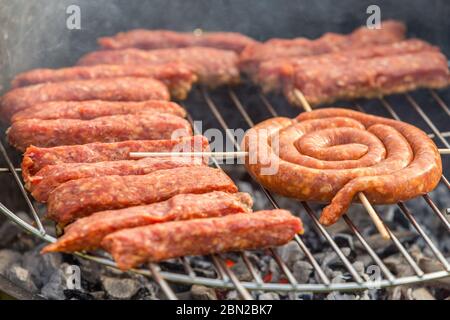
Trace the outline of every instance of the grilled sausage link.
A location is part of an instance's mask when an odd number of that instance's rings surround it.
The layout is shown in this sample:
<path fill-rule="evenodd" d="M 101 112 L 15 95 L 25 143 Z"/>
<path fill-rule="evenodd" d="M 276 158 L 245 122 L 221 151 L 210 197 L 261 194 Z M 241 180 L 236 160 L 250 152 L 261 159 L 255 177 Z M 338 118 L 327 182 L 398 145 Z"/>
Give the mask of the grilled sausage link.
<path fill-rule="evenodd" d="M 45 83 L 24 87 L 14 89 L 8 92 L 1 98 L 0 109 L 2 117 L 8 122 L 15 113 L 39 103 L 50 101 L 81 101 L 97 99 L 111 101 L 129 101 L 158 100 L 170 100 L 170 95 L 168 89 L 163 83 L 155 79 L 147 78 L 120 77 L 120 78 L 85 80 L 77 80 L 52 83 Z"/>
<path fill-rule="evenodd" d="M 42 83 L 47 83 L 76 80 L 86 80 L 123 77 L 136 77 L 153 78 L 161 81 L 168 86 L 172 97 L 179 99 L 184 99 L 197 79 L 190 66 L 186 64 L 174 62 L 165 64 L 148 66 L 114 65 L 79 66 L 56 69 L 34 69 L 17 75 L 12 82 L 12 87 L 15 88 Z"/>
<path fill-rule="evenodd" d="M 46 202 L 50 193 L 60 185 L 68 181 L 84 178 L 105 176 L 110 175 L 144 175 L 155 171 L 180 167 L 189 167 L 193 166 L 204 165 L 202 158 L 198 157 L 194 158 L 188 157 L 170 157 L 166 158 L 152 157 L 136 160 L 129 160 L 111 161 L 91 163 L 67 163 L 55 165 L 48 165 L 27 180 L 26 187 L 37 201 Z"/>
<path fill-rule="evenodd" d="M 26 149 L 21 166 L 23 178 L 26 184 L 31 177 L 46 166 L 67 163 L 92 163 L 106 161 L 131 160 L 130 152 L 164 152 L 179 151 L 188 152 L 197 151 L 199 152 L 208 150 L 209 144 L 206 137 L 197 135 L 198 136 L 187 137 L 170 140 L 135 140 L 107 143 L 93 143 L 82 145 L 63 146 L 50 148 L 40 148 L 35 146 L 31 146 Z"/>
<path fill-rule="evenodd" d="M 99 211 L 153 203 L 166 200 L 178 194 L 189 193 L 199 194 L 214 191 L 221 191 L 233 193 L 238 191 L 232 180 L 221 170 L 203 166 L 183 167 L 157 171 L 146 175 L 130 176 L 120 176 L 116 175 L 78 179 L 64 183 L 51 192 L 48 199 L 48 217 L 62 225 L 69 223 L 79 218 L 90 215 L 94 212 Z"/>
<path fill-rule="evenodd" d="M 232 194 L 219 191 L 215 191 L 203 194 L 182 194 L 174 196 L 168 200 L 147 205 L 131 207 L 117 210 L 112 210 L 97 212 L 88 217 L 82 218 L 67 226 L 64 231 L 64 235 L 55 243 L 47 246 L 43 249 L 43 253 L 59 251 L 70 252 L 82 250 L 86 250 L 98 248 L 103 238 L 109 234 L 115 231 L 163 222 L 195 219 L 217 217 L 233 214 L 251 212 L 252 203 L 252 199 L 250 195 L 246 193 L 238 193 Z"/>
<path fill-rule="evenodd" d="M 192 129 L 188 121 L 180 117 L 169 114 L 144 112 L 136 114 L 117 115 L 101 117 L 90 120 L 68 119 L 55 119 L 51 120 L 31 119 L 14 122 L 7 131 L 8 138 L 8 142 L 19 150 L 25 150 L 28 146 L 32 145 L 40 147 L 50 147 L 66 145 L 75 145 L 96 142 L 113 142 L 129 140 L 147 140 L 170 139 L 175 136 L 179 137 L 192 135 Z"/>
<path fill-rule="evenodd" d="M 300 114 L 296 119 L 275 118 L 264 121 L 248 131 L 243 141 L 243 149 L 249 152 L 246 162 L 246 166 L 250 173 L 267 188 L 282 195 L 308 201 L 331 202 L 324 210 L 320 219 L 323 224 L 330 225 L 337 221 L 340 216 L 346 212 L 357 192 L 363 192 L 372 204 L 388 204 L 409 199 L 433 190 L 439 182 L 442 172 L 442 165 L 440 155 L 436 146 L 430 138 L 421 130 L 404 122 L 383 118 L 345 109 L 329 108 Z M 272 173 L 264 174 L 269 166 L 276 168 Z"/>
<path fill-rule="evenodd" d="M 40 103 L 16 113 L 12 118 L 11 122 L 30 119 L 40 119 L 44 120 L 61 119 L 70 119 L 91 120 L 99 117 L 124 114 L 134 114 L 143 112 L 166 113 L 172 114 L 181 117 L 186 117 L 186 111 L 176 103 L 162 100 L 152 100 L 136 102 L 119 101 L 88 100 L 90 101 L 55 101 Z"/>
<path fill-rule="evenodd" d="M 105 249 L 111 253 L 120 269 L 126 270 L 138 265 L 147 261 L 159 261 L 186 255 L 199 255 L 230 251 L 263 248 L 285 244 L 297 234 L 303 231 L 301 220 L 285 210 L 267 210 L 247 214 L 229 215 L 225 217 L 170 222 L 117 231 L 104 238 L 101 244 Z"/>

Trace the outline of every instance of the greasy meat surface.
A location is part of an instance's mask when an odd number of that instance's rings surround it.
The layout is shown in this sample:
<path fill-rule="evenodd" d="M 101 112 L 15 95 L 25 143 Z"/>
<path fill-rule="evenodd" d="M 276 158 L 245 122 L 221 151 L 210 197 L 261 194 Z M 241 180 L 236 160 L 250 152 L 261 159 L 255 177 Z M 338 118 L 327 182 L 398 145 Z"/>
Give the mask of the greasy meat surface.
<path fill-rule="evenodd" d="M 89 163 L 67 163 L 55 165 L 49 165 L 40 170 L 33 176 L 28 179 L 25 186 L 32 194 L 37 201 L 46 202 L 50 193 L 60 185 L 68 181 L 84 178 L 105 176 L 110 175 L 144 175 L 158 170 L 204 165 L 202 158 L 177 157 L 162 158 L 151 157 L 138 160 L 124 160 Z"/>
<path fill-rule="evenodd" d="M 306 38 L 284 39 L 272 39 L 262 44 L 256 44 L 248 46 L 240 55 L 240 66 L 241 70 L 247 73 L 252 74 L 257 71 L 258 65 L 264 61 L 270 60 L 274 58 L 299 57 L 303 57 L 366 47 L 375 45 L 392 43 L 400 41 L 404 39 L 406 30 L 405 26 L 397 21 L 389 20 L 382 23 L 381 29 L 369 29 L 364 26 L 357 29 L 351 33 L 345 35 L 333 33 L 327 33 L 317 39 L 312 40 Z"/>
<path fill-rule="evenodd" d="M 199 82 L 208 86 L 213 87 L 228 84 L 235 84 L 239 82 L 238 57 L 235 53 L 231 51 L 200 47 L 188 47 L 190 48 L 166 49 L 151 50 L 149 51 L 137 49 L 107 50 L 96 51 L 86 54 L 78 61 L 78 65 L 118 64 L 133 65 L 149 65 L 173 62 L 181 62 L 189 65 L 199 78 Z"/>
<path fill-rule="evenodd" d="M 57 119 L 51 120 L 31 119 L 13 122 L 11 126 L 7 131 L 8 138 L 8 142 L 19 150 L 25 150 L 28 146 L 32 145 L 40 147 L 50 147 L 66 145 L 75 145 L 96 142 L 113 142 L 129 140 L 151 140 L 170 139 L 174 137 L 192 136 L 192 129 L 188 121 L 180 117 L 169 114 L 146 112 L 136 114 L 117 115 L 101 117 L 90 120 L 68 119 Z"/>
<path fill-rule="evenodd" d="M 196 46 L 203 47 L 210 47 L 218 49 L 231 50 L 239 53 L 248 45 L 258 43 L 251 38 L 239 33 L 229 32 L 205 32 L 200 34 L 196 34 L 189 32 L 179 32 L 167 30 L 157 30 L 135 29 L 126 32 L 122 32 L 110 37 L 103 37 L 98 39 L 99 45 L 105 49 L 124 49 L 129 48 L 150 49 L 179 48 Z"/>
<path fill-rule="evenodd" d="M 400 93 L 421 88 L 441 88 L 449 85 L 449 71 L 446 57 L 439 52 L 426 51 L 408 54 L 350 61 L 337 64 L 331 60 L 327 61 L 321 60 L 319 64 L 297 65 L 293 68 L 292 75 L 284 78 L 283 89 L 286 96 L 292 104 L 299 105 L 300 103 L 295 96 L 293 90 L 298 89 L 303 93 L 307 101 L 311 104 L 329 103 L 342 99 L 351 99 L 363 97 L 368 98 L 377 97 L 390 94 Z"/>
<path fill-rule="evenodd" d="M 132 176 L 108 176 L 88 178 L 73 180 L 65 183 L 53 190 L 48 199 L 48 217 L 62 225 L 72 222 L 77 219 L 91 214 L 97 211 L 125 208 L 126 207 L 153 203 L 166 200 L 178 194 L 189 193 L 199 194 L 214 191 L 221 191 L 233 193 L 238 191 L 232 180 L 221 169 L 215 169 L 205 166 L 184 167 L 157 171 L 146 175 Z"/>
<path fill-rule="evenodd" d="M 157 80 L 149 78 L 141 78 L 121 77 L 121 78 L 68 81 L 53 83 L 46 83 L 13 89 L 8 92 L 1 98 L 0 105 L 0 110 L 4 121 L 9 121 L 13 114 L 36 104 L 44 102 L 61 100 L 66 101 L 73 101 L 96 100 L 94 99 L 113 101 L 132 101 L 155 100 L 170 100 L 170 95 L 168 89 L 163 83 Z"/>
<path fill-rule="evenodd" d="M 55 101 L 40 103 L 16 113 L 11 119 L 12 122 L 29 119 L 40 119 L 44 120 L 59 119 L 72 119 L 89 120 L 100 117 L 107 116 L 125 114 L 134 114 L 144 112 L 163 113 L 167 113 L 182 117 L 186 117 L 186 111 L 176 103 L 162 100 L 152 100 L 135 102 L 123 101 L 90 100 L 88 101 Z"/>
<path fill-rule="evenodd" d="M 102 247 L 111 253 L 120 269 L 127 270 L 148 261 L 155 262 L 187 255 L 202 255 L 223 252 L 263 248 L 285 244 L 297 234 L 303 231 L 301 220 L 285 210 L 269 210 L 245 214 L 231 215 L 223 217 L 170 222 L 117 231 L 105 237 L 102 242 Z"/>
<path fill-rule="evenodd" d="M 356 194 L 362 191 L 372 204 L 389 204 L 410 199 L 426 193 L 434 189 L 442 176 L 442 165 L 440 155 L 435 144 L 423 131 L 406 123 L 345 109 L 327 108 L 302 113 L 295 119 L 278 117 L 264 121 L 249 130 L 243 140 L 243 150 L 248 151 L 250 156 L 246 160 L 246 166 L 251 175 L 269 190 L 285 196 L 307 201 L 331 202 L 324 210 L 320 218 L 321 223 L 328 225 L 335 223 L 347 210 Z M 265 171 L 271 168 L 270 175 Z"/>
<path fill-rule="evenodd" d="M 275 58 L 261 63 L 253 78 L 256 83 L 262 87 L 265 92 L 276 90 L 281 90 L 284 82 L 289 81 L 297 73 L 304 72 L 309 69 L 316 70 L 320 69 L 325 74 L 330 72 L 329 66 L 333 65 L 332 71 L 344 64 L 346 69 L 358 60 L 366 60 L 378 57 L 384 57 L 395 56 L 404 54 L 431 51 L 436 52 L 440 49 L 416 38 L 404 41 L 381 45 L 370 46 L 349 50 L 315 56 L 301 57 Z"/>
<path fill-rule="evenodd" d="M 53 165 L 65 163 L 92 163 L 106 161 L 131 160 L 129 152 L 163 152 L 180 151 L 191 152 L 196 151 L 200 152 L 209 150 L 209 144 L 207 138 L 203 136 L 197 135 L 198 136 L 180 138 L 171 140 L 136 140 L 108 143 L 93 143 L 82 145 L 63 146 L 48 148 L 41 148 L 34 146 L 28 147 L 25 152 L 22 163 L 22 175 L 25 182 L 27 182 L 29 178 L 47 165 Z"/>
<path fill-rule="evenodd" d="M 93 249 L 98 248 L 103 238 L 109 234 L 119 230 L 137 227 L 152 224 L 165 222 L 205 218 L 218 217 L 233 214 L 251 212 L 252 203 L 252 199 L 250 195 L 246 193 L 236 193 L 232 194 L 218 191 L 201 194 L 183 194 L 177 195 L 165 201 L 155 203 L 148 205 L 137 206 L 116 210 L 112 210 L 97 212 L 88 217 L 82 218 L 67 226 L 64 231 L 64 235 L 55 243 L 49 245 L 44 248 L 43 252 L 53 252 L 58 251 L 69 252 Z"/>
<path fill-rule="evenodd" d="M 136 77 L 153 78 L 161 81 L 167 85 L 173 98 L 184 99 L 187 95 L 197 78 L 189 65 L 182 63 L 167 63 L 167 64 L 139 66 L 129 65 L 107 65 L 85 66 L 78 66 L 56 69 L 36 69 L 18 74 L 12 81 L 12 87 L 15 88 L 36 84 L 76 80 L 87 80 L 107 78 L 128 77 Z"/>

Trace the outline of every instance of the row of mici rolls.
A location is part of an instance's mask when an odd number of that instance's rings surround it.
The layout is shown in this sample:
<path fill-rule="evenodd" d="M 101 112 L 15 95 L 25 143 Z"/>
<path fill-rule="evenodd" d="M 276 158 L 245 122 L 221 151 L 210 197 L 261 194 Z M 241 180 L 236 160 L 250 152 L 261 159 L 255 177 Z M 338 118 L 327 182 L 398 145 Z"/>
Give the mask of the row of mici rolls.
<path fill-rule="evenodd" d="M 25 186 L 36 200 L 47 204 L 47 216 L 64 229 L 64 234 L 54 243 L 44 248 L 43 253 L 58 251 L 69 252 L 102 248 L 110 252 L 121 269 L 129 269 L 147 261 L 159 261 L 184 255 L 208 254 L 236 250 L 262 248 L 284 244 L 303 230 L 300 219 L 285 210 L 252 211 L 253 200 L 249 194 L 239 192 L 235 184 L 222 170 L 208 167 L 208 157 L 166 157 L 134 159 L 130 157 L 130 152 L 207 151 L 210 145 L 204 136 L 194 136 L 184 109 L 170 100 L 170 94 L 184 98 L 193 82 L 198 78 L 194 68 L 175 59 L 164 64 L 150 67 L 105 66 L 64 68 L 60 70 L 34 70 L 17 76 L 12 82 L 14 89 L 2 98 L 2 113 L 4 120 L 13 122 L 8 130 L 8 140 L 14 147 L 25 151 L 22 163 L 22 172 Z M 225 52 L 226 57 L 235 53 Z"/>

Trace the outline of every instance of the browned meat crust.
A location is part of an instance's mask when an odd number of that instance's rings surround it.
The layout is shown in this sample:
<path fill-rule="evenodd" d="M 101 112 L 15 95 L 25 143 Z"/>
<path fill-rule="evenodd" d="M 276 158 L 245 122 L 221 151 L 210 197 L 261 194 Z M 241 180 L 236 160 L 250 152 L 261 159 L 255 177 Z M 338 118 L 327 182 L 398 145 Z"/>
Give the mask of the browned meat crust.
<path fill-rule="evenodd" d="M 126 65 L 107 65 L 85 66 L 79 66 L 56 69 L 36 69 L 18 74 L 12 81 L 12 87 L 14 88 L 43 83 L 47 83 L 78 80 L 87 80 L 108 78 L 127 77 L 136 77 L 153 78 L 161 81 L 167 85 L 173 98 L 184 100 L 197 78 L 188 64 L 174 62 L 165 64 L 140 66 Z"/>
<path fill-rule="evenodd" d="M 98 42 L 101 47 L 107 49 L 124 49 L 129 48 L 150 49 L 179 48 L 196 46 L 203 47 L 210 47 L 218 49 L 231 50 L 239 53 L 248 45 L 258 43 L 253 39 L 240 33 L 228 32 L 205 32 L 198 35 L 190 32 L 178 32 L 167 30 L 157 30 L 136 29 L 125 32 L 121 32 L 113 36 L 99 38 Z"/>
<path fill-rule="evenodd" d="M 239 82 L 239 71 L 237 66 L 238 56 L 232 51 L 201 47 L 188 47 L 190 48 L 168 49 L 161 49 L 148 51 L 136 49 L 108 50 L 95 51 L 85 55 L 78 61 L 78 65 L 116 64 L 135 65 L 149 65 L 173 62 L 182 62 L 190 65 L 199 78 L 199 82 L 208 86 L 213 87 L 228 84 L 235 84 Z"/>
<path fill-rule="evenodd" d="M 67 163 L 47 166 L 40 170 L 33 176 L 27 180 L 26 187 L 37 201 L 46 202 L 50 193 L 60 185 L 68 181 L 84 178 L 105 176 L 110 175 L 144 175 L 158 170 L 169 169 L 180 167 L 187 167 L 203 165 L 202 158 L 179 157 L 161 158 L 155 158 L 151 157 L 138 160 L 129 160 L 111 161 L 91 163 Z"/>
<path fill-rule="evenodd" d="M 285 210 L 269 210 L 246 214 L 230 215 L 224 217 L 170 222 L 117 231 L 105 237 L 101 243 L 104 248 L 111 253 L 120 269 L 127 270 L 148 261 L 156 262 L 186 255 L 202 255 L 230 251 L 263 248 L 285 244 L 297 234 L 303 231 L 301 220 Z"/>
<path fill-rule="evenodd" d="M 114 101 L 92 100 L 87 101 L 55 101 L 40 103 L 17 113 L 12 117 L 11 122 L 29 119 L 41 119 L 45 120 L 60 119 L 72 119 L 89 120 L 100 117 L 107 116 L 125 114 L 134 114 L 143 112 L 164 113 L 172 114 L 181 117 L 186 117 L 186 111 L 176 103 L 162 100 L 152 100 L 137 102 Z"/>
<path fill-rule="evenodd" d="M 210 147 L 206 137 L 197 135 L 198 136 L 180 138 L 171 140 L 137 140 L 107 143 L 93 143 L 82 145 L 63 146 L 50 148 L 40 148 L 35 146 L 31 146 L 27 148 L 22 161 L 22 174 L 26 184 L 29 178 L 47 165 L 55 165 L 65 163 L 92 163 L 106 161 L 131 160 L 129 152 L 159 152 L 182 151 L 190 152 L 191 151 L 206 151 Z"/>
<path fill-rule="evenodd" d="M 1 99 L 1 113 L 5 121 L 9 121 L 14 113 L 43 102 L 60 100 L 67 101 L 79 101 L 99 99 L 99 100 L 118 101 L 168 100 L 170 99 L 170 95 L 166 86 L 161 82 L 157 80 L 148 78 L 139 78 L 124 77 L 120 78 L 87 80 L 79 80 L 51 83 L 38 84 L 26 87 L 13 89 L 5 94 Z"/>
<path fill-rule="evenodd" d="M 72 222 L 77 219 L 99 211 L 153 203 L 166 200 L 178 194 L 189 193 L 199 194 L 214 191 L 221 191 L 233 193 L 238 191 L 232 180 L 221 170 L 203 166 L 184 167 L 157 171 L 146 175 L 132 176 L 108 176 L 88 178 L 73 180 L 62 184 L 51 193 L 48 199 L 48 217 L 62 225 Z"/>
<path fill-rule="evenodd" d="M 246 193 L 239 193 L 231 194 L 218 191 L 202 194 L 182 194 L 174 196 L 168 200 L 147 205 L 126 208 L 118 210 L 113 210 L 97 212 L 88 217 L 82 218 L 67 226 L 64 234 L 56 243 L 48 245 L 43 249 L 43 253 L 59 251 L 68 252 L 93 249 L 98 248 L 103 238 L 107 235 L 115 231 L 163 222 L 195 219 L 217 217 L 233 214 L 251 212 L 252 203 L 252 199 L 250 195 Z"/>
<path fill-rule="evenodd" d="M 28 146 L 32 145 L 40 147 L 50 147 L 66 145 L 75 145 L 96 142 L 113 142 L 129 140 L 152 140 L 169 139 L 175 137 L 192 136 L 192 129 L 188 121 L 180 117 L 169 114 L 144 112 L 137 114 L 118 115 L 101 117 L 90 120 L 66 119 L 45 120 L 37 119 L 31 119 L 14 122 L 7 131 L 8 139 L 9 143 L 20 150 L 25 150 Z"/>
<path fill-rule="evenodd" d="M 442 167 L 440 155 L 435 144 L 423 131 L 406 123 L 345 109 L 327 108 L 301 113 L 296 119 L 275 118 L 264 121 L 248 131 L 243 141 L 243 149 L 251 153 L 245 164 L 250 173 L 269 190 L 285 196 L 307 201 L 332 202 L 324 210 L 320 219 L 323 224 L 329 225 L 335 222 L 346 212 L 357 192 L 363 192 L 372 204 L 388 204 L 413 198 L 433 190 L 441 179 Z M 269 166 L 275 169 L 271 174 L 264 174 L 263 170 Z"/>
<path fill-rule="evenodd" d="M 369 29 L 363 26 L 346 35 L 331 33 L 327 33 L 317 39 L 311 40 L 306 38 L 284 39 L 272 39 L 262 44 L 258 44 L 250 45 L 241 53 L 239 65 L 241 70 L 249 74 L 254 74 L 257 70 L 259 64 L 264 61 L 270 60 L 274 58 L 301 57 L 316 55 L 347 50 L 397 42 L 403 40 L 405 36 L 406 29 L 403 23 L 396 21 L 391 20 L 382 22 L 382 29 Z"/>

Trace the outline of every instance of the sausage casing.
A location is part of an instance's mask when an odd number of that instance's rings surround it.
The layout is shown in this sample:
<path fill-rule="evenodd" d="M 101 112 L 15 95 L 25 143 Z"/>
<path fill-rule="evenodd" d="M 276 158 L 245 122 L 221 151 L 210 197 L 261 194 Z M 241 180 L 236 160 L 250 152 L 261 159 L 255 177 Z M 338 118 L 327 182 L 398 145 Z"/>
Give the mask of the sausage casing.
<path fill-rule="evenodd" d="M 183 167 L 157 171 L 146 175 L 130 176 L 117 176 L 119 175 L 88 178 L 74 180 L 64 183 L 52 191 L 48 199 L 48 217 L 62 225 L 69 223 L 79 218 L 92 214 L 93 212 L 112 209 L 118 209 L 126 207 L 153 203 L 166 200 L 178 194 L 189 193 L 199 194 L 214 191 L 221 191 L 233 193 L 237 192 L 237 188 L 231 179 L 220 169 L 215 169 L 205 166 Z"/>
<path fill-rule="evenodd" d="M 157 80 L 149 78 L 140 78 L 122 77 L 120 78 L 85 80 L 79 80 L 40 84 L 14 89 L 6 93 L 1 99 L 1 113 L 5 120 L 9 121 L 14 113 L 43 102 L 60 100 L 67 101 L 103 100 L 112 101 L 132 101 L 155 100 L 170 100 L 170 95 L 168 89 L 163 83 Z"/>
<path fill-rule="evenodd" d="M 363 192 L 372 204 L 388 204 L 409 199 L 433 190 L 441 179 L 442 167 L 440 155 L 435 144 L 423 131 L 407 123 L 366 114 L 346 109 L 328 108 L 300 114 L 296 119 L 275 118 L 264 121 L 248 131 L 243 141 L 243 149 L 249 152 L 249 156 L 246 160 L 246 166 L 250 173 L 267 188 L 282 195 L 308 201 L 331 202 L 324 210 L 320 219 L 323 224 L 330 225 L 346 212 L 357 192 Z M 265 173 L 268 167 L 274 169 L 269 174 Z"/>
<path fill-rule="evenodd" d="M 192 128 L 187 120 L 170 114 L 144 112 L 137 114 L 116 115 L 101 117 L 90 120 L 68 119 L 55 119 L 49 120 L 31 119 L 13 122 L 10 128 L 7 130 L 8 142 L 19 150 L 25 150 L 28 146 L 32 145 L 40 147 L 52 147 L 66 145 L 75 145 L 96 142 L 113 142 L 129 140 L 155 140 L 168 139 L 192 135 Z"/>
<path fill-rule="evenodd" d="M 67 226 L 64 231 L 64 235 L 58 239 L 57 243 L 51 244 L 44 248 L 43 252 L 52 252 L 59 251 L 70 252 L 84 250 L 94 249 L 99 247 L 102 240 L 106 235 L 119 230 L 152 224 L 165 222 L 215 217 L 219 217 L 231 214 L 251 212 L 252 200 L 250 195 L 246 193 L 235 193 L 233 194 L 217 191 L 201 194 L 183 194 L 177 195 L 165 201 L 155 203 L 148 205 L 138 206 L 115 210 L 97 212 L 88 217 L 82 218 Z"/>
<path fill-rule="evenodd" d="M 120 269 L 126 270 L 148 261 L 156 262 L 186 255 L 202 255 L 230 251 L 263 248 L 285 244 L 303 230 L 301 220 L 285 210 L 268 210 L 245 214 L 229 215 L 224 217 L 170 222 L 117 231 L 105 237 L 102 242 L 102 247 L 111 253 Z"/>

